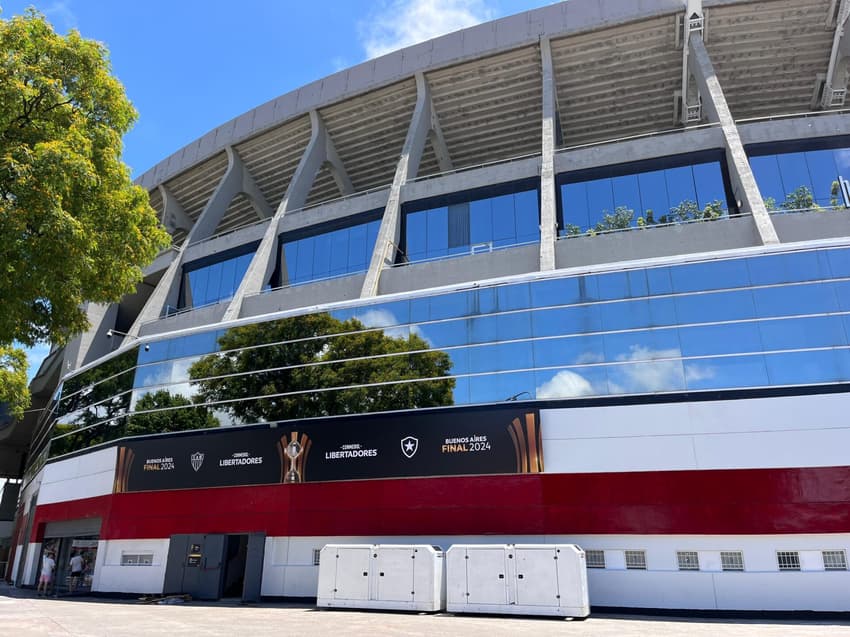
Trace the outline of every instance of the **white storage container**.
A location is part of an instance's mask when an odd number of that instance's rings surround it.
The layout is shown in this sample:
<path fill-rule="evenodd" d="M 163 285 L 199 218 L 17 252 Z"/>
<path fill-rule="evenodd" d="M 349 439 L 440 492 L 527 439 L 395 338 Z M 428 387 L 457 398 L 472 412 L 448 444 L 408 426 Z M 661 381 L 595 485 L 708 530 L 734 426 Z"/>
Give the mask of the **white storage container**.
<path fill-rule="evenodd" d="M 517 544 L 513 545 L 452 545 L 446 553 L 447 587 L 447 611 L 457 613 L 480 613 L 546 615 L 582 618 L 589 616 L 589 605 L 585 556 L 584 551 L 575 545 L 563 544 Z"/>
<path fill-rule="evenodd" d="M 427 611 L 439 611 L 445 607 L 444 555 L 441 549 L 427 545 L 356 545 L 333 544 L 324 546 L 320 553 L 317 605 L 321 607 L 337 607 Z"/>

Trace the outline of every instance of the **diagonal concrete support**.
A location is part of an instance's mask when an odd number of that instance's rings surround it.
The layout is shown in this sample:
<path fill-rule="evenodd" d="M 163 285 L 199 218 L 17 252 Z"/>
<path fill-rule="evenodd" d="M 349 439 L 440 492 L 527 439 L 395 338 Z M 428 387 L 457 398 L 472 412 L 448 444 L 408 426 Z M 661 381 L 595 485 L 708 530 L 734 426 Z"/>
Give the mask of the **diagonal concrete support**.
<path fill-rule="evenodd" d="M 438 116 L 432 100 L 429 95 L 429 105 L 431 118 L 429 138 L 435 153 L 439 168 L 441 172 L 448 172 L 454 169 L 445 139 L 441 129 Z"/>
<path fill-rule="evenodd" d="M 240 188 L 240 193 L 246 195 L 249 199 L 260 220 L 271 218 L 274 214 L 273 210 L 266 200 L 264 195 L 257 185 L 253 177 L 239 156 L 235 149 L 228 147 L 227 150 L 232 154 L 234 163 L 238 171 L 241 172 L 242 180 Z"/>
<path fill-rule="evenodd" d="M 553 66 L 550 46 L 548 37 L 541 37 L 540 46 L 542 65 L 542 146 L 540 187 L 541 191 L 540 228 L 540 246 L 539 267 L 541 271 L 555 270 L 555 246 L 557 239 L 557 207 L 554 160 L 557 120 L 557 101 Z"/>
<path fill-rule="evenodd" d="M 241 283 L 224 314 L 223 320 L 231 320 L 239 317 L 243 300 L 247 296 L 259 294 L 271 276 L 277 264 L 277 254 L 275 250 L 282 220 L 287 212 L 303 208 L 306 202 L 316 178 L 323 165 L 328 163 L 333 167 L 332 172 L 343 195 L 353 192 L 353 187 L 332 143 L 322 119 L 316 111 L 311 111 L 311 137 L 282 199 L 256 251 Z M 288 279 L 285 260 L 281 259 L 281 279 L 285 284 Z"/>
<path fill-rule="evenodd" d="M 226 147 L 228 162 L 228 168 L 199 217 L 192 227 L 177 255 L 163 275 L 154 291 L 128 331 L 130 335 L 137 336 L 142 324 L 159 318 L 164 309 L 177 307 L 180 290 L 182 268 L 184 263 L 185 247 L 213 236 L 230 203 L 237 194 L 244 193 L 249 197 L 259 215 L 264 210 L 268 211 L 268 205 L 237 153 L 232 147 Z"/>
<path fill-rule="evenodd" d="M 371 259 L 361 293 L 361 297 L 372 297 L 377 295 L 380 277 L 383 268 L 393 264 L 401 237 L 401 187 L 411 178 L 417 175 L 425 144 L 432 129 L 432 104 L 429 86 L 423 74 L 419 71 L 416 75 L 417 91 L 417 100 L 394 177 Z"/>
<path fill-rule="evenodd" d="M 766 245 L 779 243 L 778 237 L 757 185 L 734 120 L 729 109 L 701 35 L 697 33 L 692 33 L 689 41 L 690 55 L 690 67 L 703 100 L 703 105 L 710 120 L 720 124 L 724 140 L 727 162 L 733 193 L 742 212 L 751 213 L 762 243 Z"/>
<path fill-rule="evenodd" d="M 822 109 L 838 108 L 843 107 L 846 101 L 848 60 L 850 56 L 850 39 L 845 35 L 850 15 L 850 0 L 840 0 L 836 20 L 836 24 L 830 58 L 819 105 Z"/>
<path fill-rule="evenodd" d="M 172 193 L 161 183 L 158 188 L 163 201 L 163 212 L 161 221 L 168 232 L 173 235 L 175 231 L 182 230 L 186 232 L 190 232 L 194 223 L 184 210 Z"/>

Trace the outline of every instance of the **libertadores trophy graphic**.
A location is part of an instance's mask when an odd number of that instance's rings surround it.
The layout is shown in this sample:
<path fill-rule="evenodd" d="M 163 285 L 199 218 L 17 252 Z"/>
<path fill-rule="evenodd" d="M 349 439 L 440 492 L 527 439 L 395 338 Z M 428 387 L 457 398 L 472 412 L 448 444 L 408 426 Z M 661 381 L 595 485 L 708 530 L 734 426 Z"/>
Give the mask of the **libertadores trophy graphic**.
<path fill-rule="evenodd" d="M 296 483 L 301 482 L 301 476 L 295 466 L 295 461 L 302 451 L 302 445 L 296 440 L 292 440 L 285 446 L 285 452 L 290 461 L 290 468 L 286 475 L 284 482 L 287 483 Z"/>

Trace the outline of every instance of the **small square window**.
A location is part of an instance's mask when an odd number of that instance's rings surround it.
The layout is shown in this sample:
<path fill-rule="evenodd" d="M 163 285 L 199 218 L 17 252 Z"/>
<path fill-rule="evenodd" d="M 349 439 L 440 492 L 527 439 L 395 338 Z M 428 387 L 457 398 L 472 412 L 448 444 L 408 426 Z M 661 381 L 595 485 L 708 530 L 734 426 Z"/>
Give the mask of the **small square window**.
<path fill-rule="evenodd" d="M 646 560 L 645 551 L 641 550 L 625 550 L 625 563 L 627 569 L 646 570 Z"/>
<path fill-rule="evenodd" d="M 847 570 L 846 554 L 844 550 L 827 550 L 822 552 L 824 567 L 826 571 L 843 570 Z"/>
<path fill-rule="evenodd" d="M 605 568 L 605 555 L 603 550 L 586 550 L 586 564 L 587 568 Z"/>
<path fill-rule="evenodd" d="M 801 570 L 799 554 L 797 551 L 777 551 L 777 557 L 778 567 L 780 571 L 797 571 Z"/>
<path fill-rule="evenodd" d="M 677 551 L 677 561 L 679 570 L 688 571 L 700 571 L 698 553 L 694 551 Z"/>
<path fill-rule="evenodd" d="M 313 565 L 315 566 L 319 566 L 320 564 L 320 559 L 321 549 L 315 549 L 314 547 L 313 552 Z"/>
<path fill-rule="evenodd" d="M 153 553 L 132 554 L 124 553 L 121 557 L 121 566 L 153 566 Z"/>
<path fill-rule="evenodd" d="M 721 551 L 721 567 L 723 571 L 744 571 L 743 556 L 742 551 Z"/>

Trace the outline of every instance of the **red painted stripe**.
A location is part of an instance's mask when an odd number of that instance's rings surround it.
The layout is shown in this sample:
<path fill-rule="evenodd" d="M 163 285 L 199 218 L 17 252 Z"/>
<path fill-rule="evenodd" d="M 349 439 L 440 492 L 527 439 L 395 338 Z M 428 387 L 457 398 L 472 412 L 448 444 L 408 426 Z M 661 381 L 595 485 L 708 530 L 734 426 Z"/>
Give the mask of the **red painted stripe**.
<path fill-rule="evenodd" d="M 684 471 L 627 473 L 555 474 L 376 480 L 348 482 L 258 486 L 118 494 L 38 506 L 31 540 L 40 541 L 46 522 L 81 518 L 102 517 L 102 539 L 160 538 L 179 533 L 237 533 L 261 530 L 272 536 L 567 534 L 745 534 L 850 532 L 850 467 Z"/>

